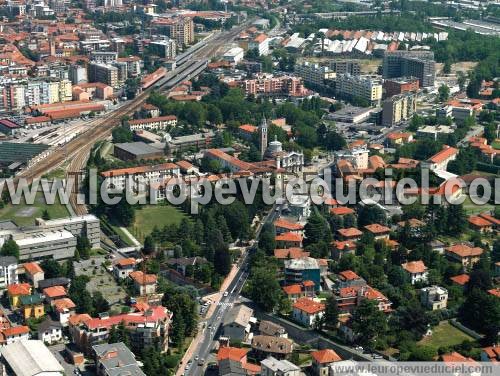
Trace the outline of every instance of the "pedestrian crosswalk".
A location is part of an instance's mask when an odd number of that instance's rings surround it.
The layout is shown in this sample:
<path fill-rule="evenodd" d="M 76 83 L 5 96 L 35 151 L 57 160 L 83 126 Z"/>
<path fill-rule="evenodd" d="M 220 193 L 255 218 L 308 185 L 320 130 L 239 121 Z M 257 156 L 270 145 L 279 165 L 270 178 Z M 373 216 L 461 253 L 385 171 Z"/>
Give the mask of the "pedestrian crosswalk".
<path fill-rule="evenodd" d="M 217 304 L 218 306 L 227 307 L 233 307 L 234 305 L 234 303 L 226 302 L 218 302 Z"/>

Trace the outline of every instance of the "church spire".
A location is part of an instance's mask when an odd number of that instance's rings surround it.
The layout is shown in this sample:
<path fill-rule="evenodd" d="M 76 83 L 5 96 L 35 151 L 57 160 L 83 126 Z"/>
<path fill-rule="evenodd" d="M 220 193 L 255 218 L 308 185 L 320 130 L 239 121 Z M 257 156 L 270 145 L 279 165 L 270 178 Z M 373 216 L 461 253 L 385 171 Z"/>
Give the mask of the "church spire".
<path fill-rule="evenodd" d="M 268 141 L 268 128 L 267 121 L 264 114 L 263 115 L 262 120 L 260 125 L 258 129 L 259 133 L 259 146 L 262 159 L 267 149 Z"/>

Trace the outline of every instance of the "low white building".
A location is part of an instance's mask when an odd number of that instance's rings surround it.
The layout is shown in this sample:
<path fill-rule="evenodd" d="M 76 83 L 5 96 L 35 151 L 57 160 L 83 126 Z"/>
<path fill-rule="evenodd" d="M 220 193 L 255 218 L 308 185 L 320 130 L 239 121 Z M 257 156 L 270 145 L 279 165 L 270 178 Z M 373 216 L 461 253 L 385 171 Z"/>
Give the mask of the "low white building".
<path fill-rule="evenodd" d="M 4 256 L 0 258 L 0 289 L 5 289 L 8 285 L 13 284 L 18 282 L 18 278 L 16 272 L 18 265 L 16 257 L 12 256 Z"/>
<path fill-rule="evenodd" d="M 420 295 L 421 303 L 427 308 L 432 310 L 445 309 L 447 306 L 448 295 L 448 291 L 444 288 L 439 286 L 434 285 L 429 287 L 426 287 L 420 290 Z"/>
<path fill-rule="evenodd" d="M 426 283 L 428 278 L 428 269 L 423 262 L 424 261 L 418 260 L 420 261 L 413 261 L 405 263 L 401 265 L 402 267 L 409 276 L 412 285 L 419 282 Z"/>
<path fill-rule="evenodd" d="M 238 64 L 244 57 L 244 50 L 240 47 L 233 47 L 224 53 L 223 58 L 223 60 L 228 62 L 232 64 Z"/>
<path fill-rule="evenodd" d="M 261 361 L 261 376 L 301 376 L 301 371 L 299 367 L 287 360 L 279 360 L 271 356 Z"/>
<path fill-rule="evenodd" d="M 49 345 L 60 342 L 63 338 L 62 329 L 62 324 L 57 321 L 53 321 L 49 318 L 48 318 L 38 325 L 38 339 Z"/>
<path fill-rule="evenodd" d="M 325 305 L 309 298 L 299 298 L 293 305 L 293 309 L 292 316 L 294 320 L 308 327 L 312 327 L 323 317 L 325 310 Z"/>
<path fill-rule="evenodd" d="M 177 124 L 177 117 L 174 115 L 166 115 L 168 116 L 163 116 L 151 118 L 129 120 L 128 123 L 130 130 L 134 131 L 139 129 L 141 130 L 145 129 L 150 130 L 164 130 L 168 127 L 175 127 Z"/>

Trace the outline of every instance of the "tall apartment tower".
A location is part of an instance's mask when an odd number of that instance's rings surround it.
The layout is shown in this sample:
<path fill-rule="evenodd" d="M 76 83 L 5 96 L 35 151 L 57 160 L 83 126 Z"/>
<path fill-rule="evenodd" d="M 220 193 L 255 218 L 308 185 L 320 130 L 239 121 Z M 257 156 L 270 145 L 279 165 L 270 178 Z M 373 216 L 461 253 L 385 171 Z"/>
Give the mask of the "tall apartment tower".
<path fill-rule="evenodd" d="M 259 135 L 259 144 L 261 155 L 261 157 L 263 157 L 267 149 L 268 141 L 268 127 L 266 117 L 265 119 L 265 115 L 262 119 L 261 124 L 258 129 Z"/>
<path fill-rule="evenodd" d="M 393 78 L 407 76 L 411 76 L 419 78 L 419 87 L 430 87 L 434 86 L 435 72 L 435 62 L 433 52 L 429 51 L 394 51 L 384 53 L 383 70 L 383 78 Z"/>

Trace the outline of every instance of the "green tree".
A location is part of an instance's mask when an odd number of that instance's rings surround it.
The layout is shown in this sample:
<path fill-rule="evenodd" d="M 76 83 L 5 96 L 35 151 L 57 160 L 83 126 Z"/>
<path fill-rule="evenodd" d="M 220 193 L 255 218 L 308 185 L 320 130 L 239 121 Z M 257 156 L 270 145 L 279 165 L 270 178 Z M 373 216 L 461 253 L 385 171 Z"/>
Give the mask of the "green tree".
<path fill-rule="evenodd" d="M 266 312 L 271 312 L 275 310 L 280 303 L 283 294 L 276 276 L 276 270 L 271 266 L 269 267 L 256 267 L 252 268 L 251 275 L 248 281 L 248 291 L 250 298 Z"/>
<path fill-rule="evenodd" d="M 258 244 L 260 249 L 264 250 L 265 254 L 269 256 L 274 255 L 274 250 L 276 247 L 276 243 L 275 238 L 276 234 L 274 226 L 272 224 L 266 223 L 263 227 L 260 235 Z"/>
<path fill-rule="evenodd" d="M 450 91 L 449 87 L 446 85 L 444 84 L 439 87 L 438 92 L 439 97 L 439 101 L 443 102 L 447 101 L 449 97 Z"/>
<path fill-rule="evenodd" d="M 145 254 L 149 254 L 148 255 L 154 252 L 155 248 L 155 242 L 152 236 L 151 235 L 147 235 L 144 239 L 144 245 L 143 249 Z"/>
<path fill-rule="evenodd" d="M 132 142 L 133 140 L 133 134 L 127 126 L 121 126 L 114 128 L 112 132 L 113 142 L 116 143 L 121 143 Z"/>
<path fill-rule="evenodd" d="M 10 238 L 6 240 L 2 246 L 1 251 L 1 255 L 4 256 L 13 256 L 19 259 L 19 247 L 17 243 L 11 238 Z"/>
<path fill-rule="evenodd" d="M 327 220 L 315 209 L 309 218 L 307 223 L 304 228 L 305 232 L 305 245 L 315 244 L 323 241 L 329 243 L 332 237 L 330 227 Z"/>
<path fill-rule="evenodd" d="M 90 254 L 91 246 L 89 239 L 85 236 L 77 236 L 77 240 L 76 249 L 77 250 L 79 255 L 82 259 L 86 260 L 90 258 Z"/>
<path fill-rule="evenodd" d="M 100 291 L 95 291 L 92 296 L 92 305 L 94 309 L 93 311 L 93 315 L 97 315 L 104 312 L 108 312 L 110 308 L 108 301 L 105 299 Z"/>
<path fill-rule="evenodd" d="M 334 296 L 329 296 L 326 301 L 325 308 L 325 312 L 324 316 L 326 325 L 331 328 L 336 328 L 338 321 L 338 316 L 340 312 L 340 311 L 338 307 L 337 302 Z"/>
<path fill-rule="evenodd" d="M 381 338 L 387 332 L 387 321 L 384 313 L 378 309 L 376 302 L 368 300 L 363 300 L 357 308 L 356 308 L 352 317 L 352 329 L 357 339 L 357 342 L 368 348 L 372 348 L 376 347 L 377 340 Z"/>
<path fill-rule="evenodd" d="M 51 218 L 49 213 L 47 209 L 44 209 L 42 213 L 42 219 L 45 220 L 50 220 Z"/>

